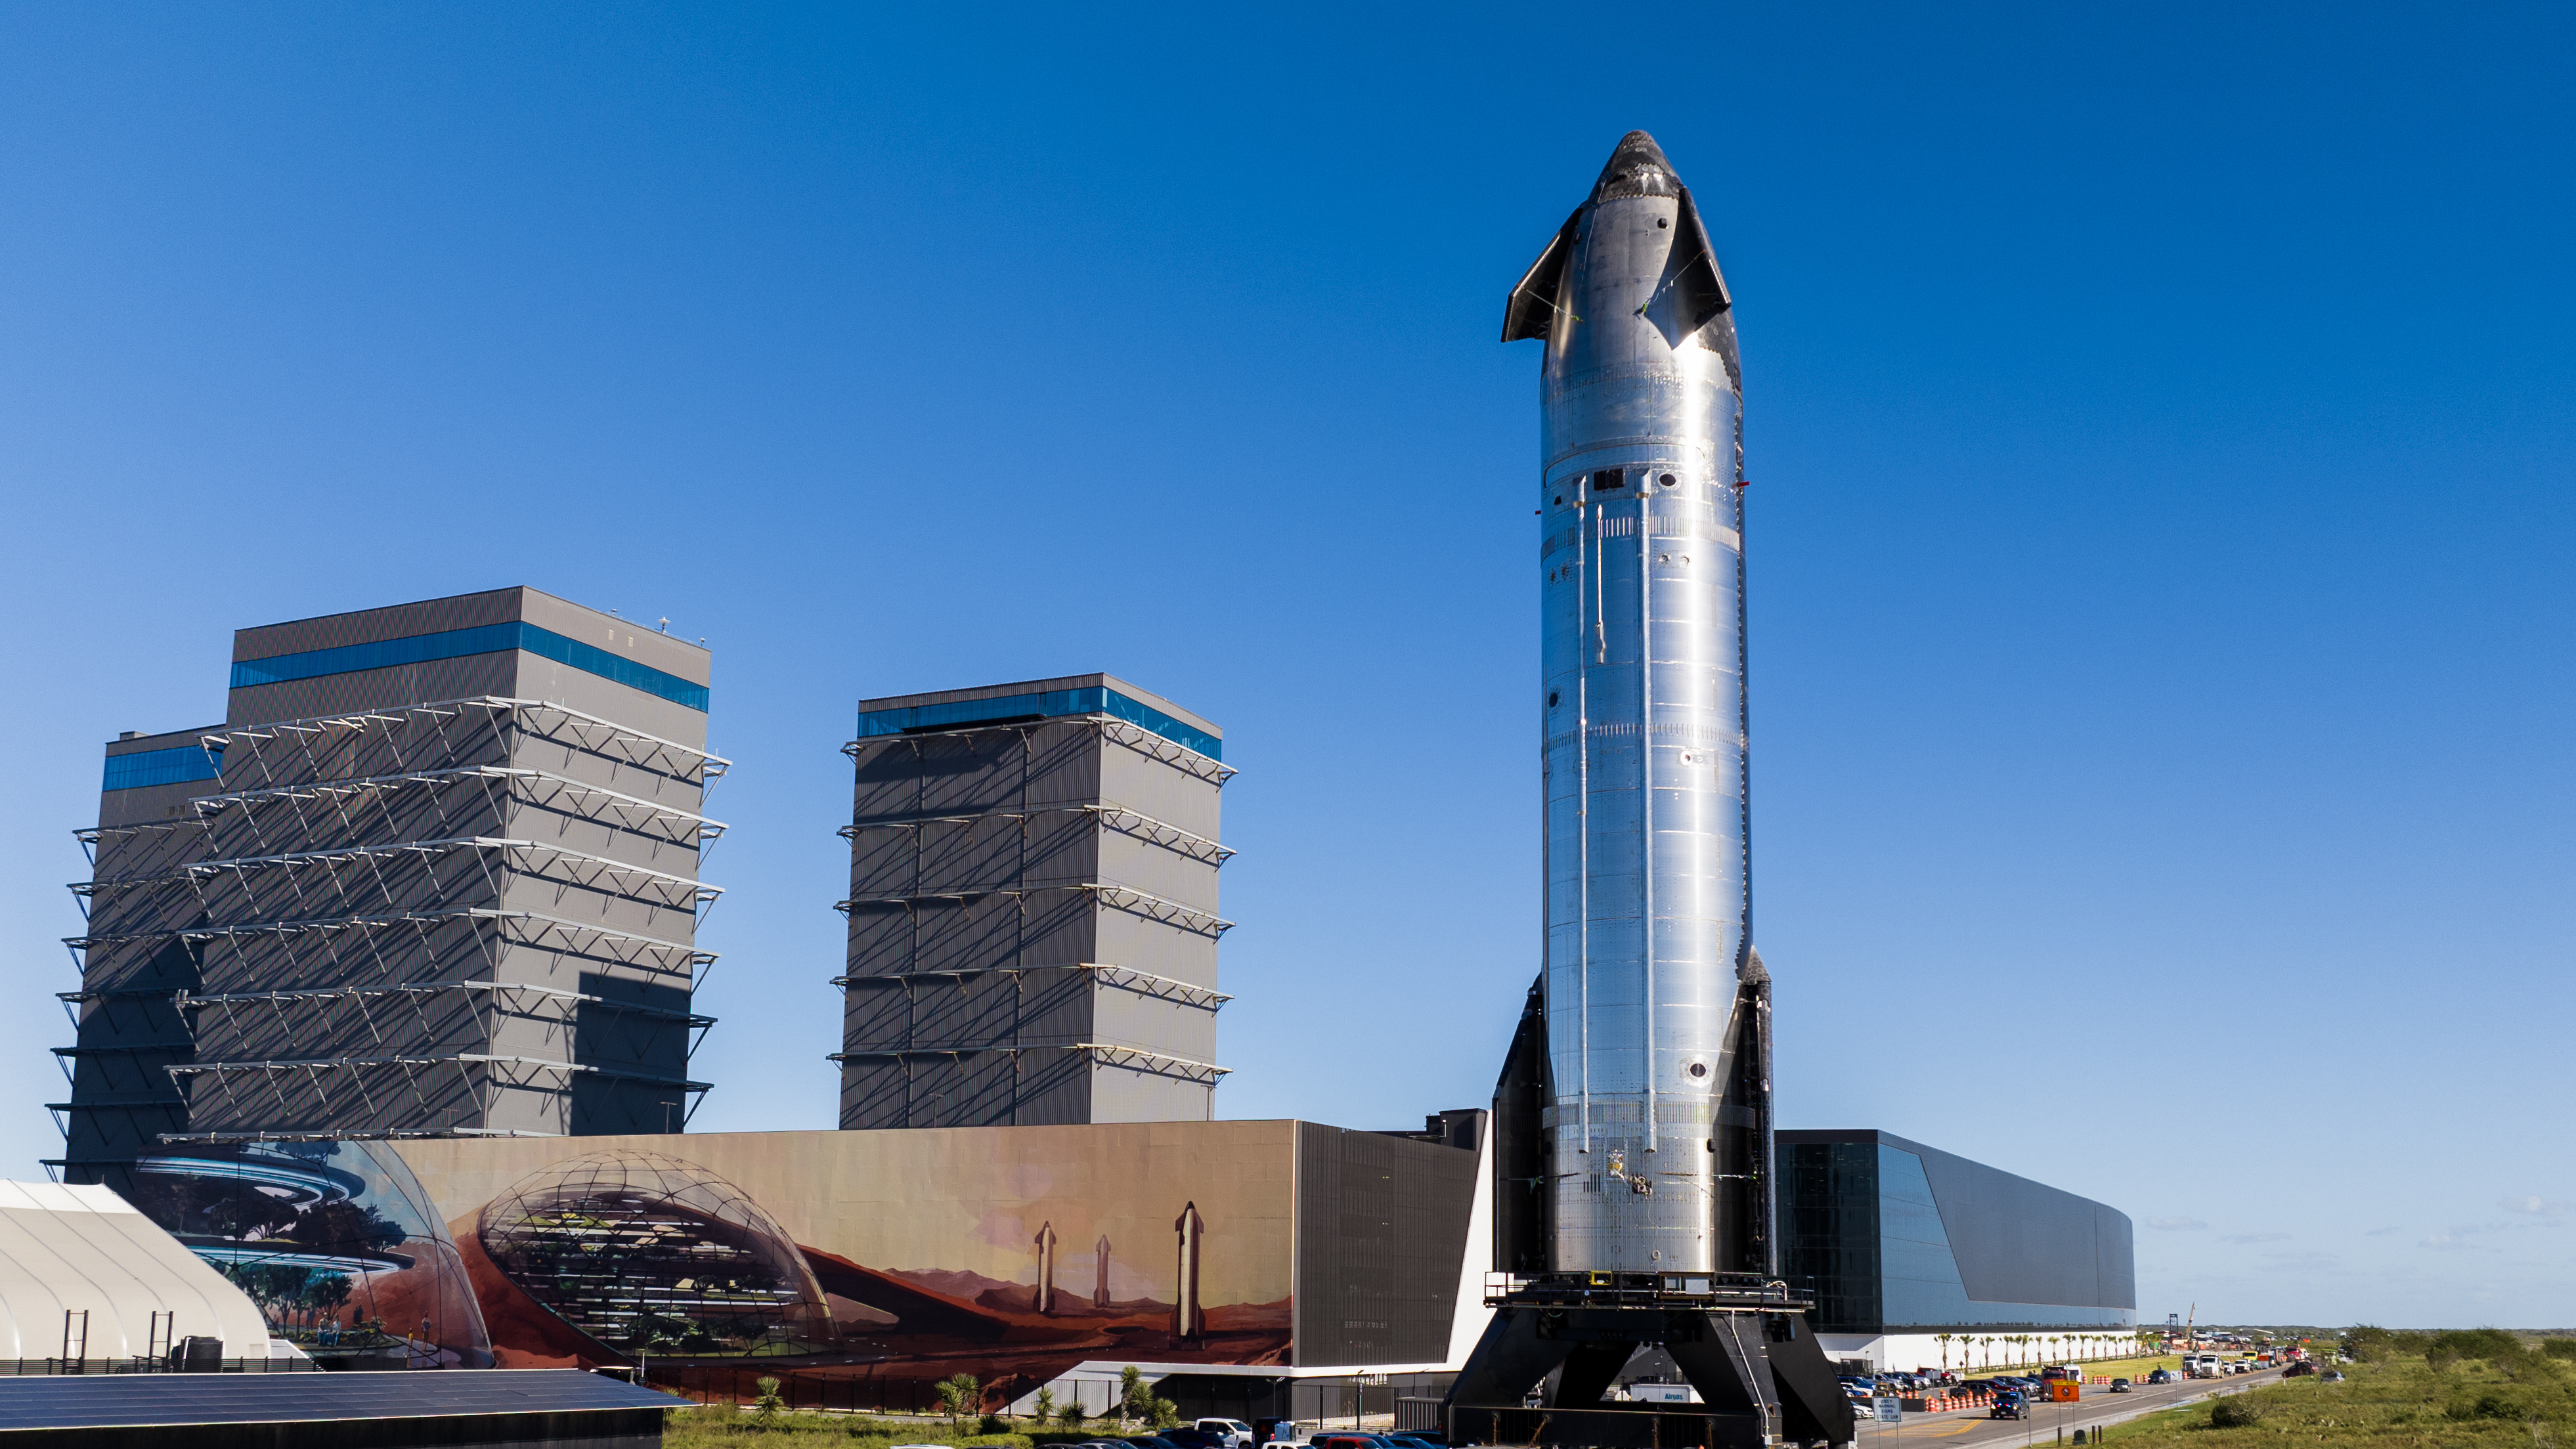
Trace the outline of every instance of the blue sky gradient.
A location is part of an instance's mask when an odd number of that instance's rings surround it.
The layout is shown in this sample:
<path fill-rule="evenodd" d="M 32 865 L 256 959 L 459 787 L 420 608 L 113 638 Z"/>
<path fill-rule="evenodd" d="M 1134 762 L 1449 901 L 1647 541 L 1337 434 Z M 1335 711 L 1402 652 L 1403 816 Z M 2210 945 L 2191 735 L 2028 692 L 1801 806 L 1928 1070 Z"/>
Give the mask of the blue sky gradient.
<path fill-rule="evenodd" d="M 0 1159 L 21 1176 L 53 1152 L 65 955 L 103 739 L 218 719 L 233 628 L 522 582 L 712 642 L 720 845 L 701 1130 L 832 1125 L 848 736 L 857 697 L 1107 668 L 1219 721 L 1241 777 L 1228 789 L 1223 1113 L 1391 1127 L 1486 1098 L 1537 949 L 1535 346 L 1496 344 L 1502 297 L 1631 126 L 1653 131 L 1701 202 L 1735 292 L 1748 380 L 1758 931 L 1778 984 L 1783 1125 L 1881 1127 L 2119 1205 L 2138 1221 L 2141 1311 L 2227 1320 L 2542 1325 L 2576 1302 L 2576 1155 L 2569 1152 L 2571 705 L 2571 21 L 2556 7 L 1723 7 L 1167 10 L 142 4 L 0 8 L 0 601 L 11 621 L 1 893 Z"/>

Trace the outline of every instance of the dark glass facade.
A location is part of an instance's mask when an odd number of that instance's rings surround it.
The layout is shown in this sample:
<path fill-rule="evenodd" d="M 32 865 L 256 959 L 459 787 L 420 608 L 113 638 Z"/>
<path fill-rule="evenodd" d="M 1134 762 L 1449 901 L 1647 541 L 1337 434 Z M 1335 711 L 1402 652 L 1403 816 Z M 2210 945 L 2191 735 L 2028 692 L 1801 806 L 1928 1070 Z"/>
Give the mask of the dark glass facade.
<path fill-rule="evenodd" d="M 1815 1298 L 1819 1332 L 1858 1334 L 2034 1327 L 2123 1327 L 2136 1322 L 2131 1223 L 2108 1206 L 1903 1139 L 1875 1131 L 1783 1132 L 1776 1134 L 1783 1277 Z"/>

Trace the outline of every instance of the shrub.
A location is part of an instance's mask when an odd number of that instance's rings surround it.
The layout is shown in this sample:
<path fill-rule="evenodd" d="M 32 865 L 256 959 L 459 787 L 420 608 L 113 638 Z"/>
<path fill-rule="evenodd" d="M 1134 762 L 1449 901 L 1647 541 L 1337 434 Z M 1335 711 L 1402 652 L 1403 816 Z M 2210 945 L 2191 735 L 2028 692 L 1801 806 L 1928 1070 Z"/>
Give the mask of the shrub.
<path fill-rule="evenodd" d="M 2262 1407 L 2243 1394 L 2220 1399 L 2212 1408 L 2210 1422 L 2212 1428 L 2250 1428 L 2259 1424 L 2264 1416 Z"/>
<path fill-rule="evenodd" d="M 979 1382 L 973 1375 L 960 1373 L 938 1382 L 935 1386 L 942 1411 L 948 1415 L 954 1425 L 969 1413 L 980 1410 L 981 1390 Z"/>
<path fill-rule="evenodd" d="M 1121 1373 L 1118 1412 L 1122 1420 L 1151 1423 L 1153 1419 L 1157 1400 L 1143 1374 L 1137 1366 L 1131 1364 L 1122 1368 Z"/>
<path fill-rule="evenodd" d="M 786 1406 L 780 1393 L 781 1381 L 773 1376 L 762 1376 L 756 1380 L 757 1396 L 754 1407 L 757 1420 L 765 1427 L 773 1423 Z"/>
<path fill-rule="evenodd" d="M 2446 1415 L 2457 1422 L 2481 1419 L 2513 1421 L 2528 1418 L 2526 1406 L 2510 1395 L 2488 1392 L 2471 1399 L 2456 1400 L 2445 1408 Z"/>
<path fill-rule="evenodd" d="M 2524 1350 L 2520 1340 L 2511 1333 L 2494 1328 L 2444 1331 L 2433 1335 L 2427 1347 L 2429 1352 L 2447 1351 L 2460 1358 L 2494 1360 L 2518 1357 Z"/>
<path fill-rule="evenodd" d="M 2371 1325 L 2355 1325 L 2344 1334 L 2339 1345 L 2341 1350 L 2361 1362 L 2379 1362 L 2390 1356 L 2394 1348 L 2393 1340 L 2395 1336 L 2386 1329 Z"/>
<path fill-rule="evenodd" d="M 1077 1400 L 1065 1404 L 1057 1411 L 1056 1421 L 1067 1429 L 1078 1429 L 1084 1424 L 1087 1414 L 1082 1404 Z"/>

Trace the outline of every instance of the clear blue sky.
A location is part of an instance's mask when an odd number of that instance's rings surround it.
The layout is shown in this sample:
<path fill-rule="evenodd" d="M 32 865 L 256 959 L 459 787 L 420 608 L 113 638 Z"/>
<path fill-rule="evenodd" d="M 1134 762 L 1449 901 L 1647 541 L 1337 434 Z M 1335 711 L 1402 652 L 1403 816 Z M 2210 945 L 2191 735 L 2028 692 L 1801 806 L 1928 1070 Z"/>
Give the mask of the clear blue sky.
<path fill-rule="evenodd" d="M 0 10 L 0 601 L 9 615 L 0 920 L 13 1008 L 0 1017 L 0 1156 L 21 1176 L 51 1152 L 75 880 L 105 739 L 217 718 L 235 627 L 522 582 L 712 641 L 721 843 L 702 1129 L 831 1125 L 848 732 L 858 696 L 1107 668 L 1219 720 L 1242 775 L 1227 791 L 1225 1113 L 1389 1127 L 1486 1099 L 1537 948 L 1535 346 L 1496 344 L 1501 298 L 1629 127 L 1651 129 L 1699 196 L 1735 290 L 1749 385 L 1759 940 L 1778 979 L 1783 1123 L 1883 1127 L 2111 1202 L 2138 1220 L 2141 1310 L 2240 1320 L 2539 1324 L 2576 1318 L 2576 1152 L 2570 1152 L 2571 476 L 2571 25 L 2563 8 L 2195 6 L 1092 9 L 473 6 L 137 4 Z"/>

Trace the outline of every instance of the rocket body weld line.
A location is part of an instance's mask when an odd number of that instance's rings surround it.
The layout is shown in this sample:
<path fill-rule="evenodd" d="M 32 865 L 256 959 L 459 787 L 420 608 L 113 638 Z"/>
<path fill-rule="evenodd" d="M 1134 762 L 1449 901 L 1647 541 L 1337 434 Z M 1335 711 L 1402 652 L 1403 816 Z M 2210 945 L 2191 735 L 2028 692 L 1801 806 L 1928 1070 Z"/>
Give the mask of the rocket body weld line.
<path fill-rule="evenodd" d="M 1651 604 L 1651 493 L 1640 491 L 1638 497 L 1640 589 L 1640 793 L 1643 960 L 1643 1079 L 1645 1086 L 1645 1150 L 1651 1153 L 1659 1150 L 1656 1117 L 1655 1014 L 1654 773 L 1652 664 L 1653 658 L 1653 618 Z M 1651 488 L 1650 480 L 1640 479 L 1640 489 Z"/>

